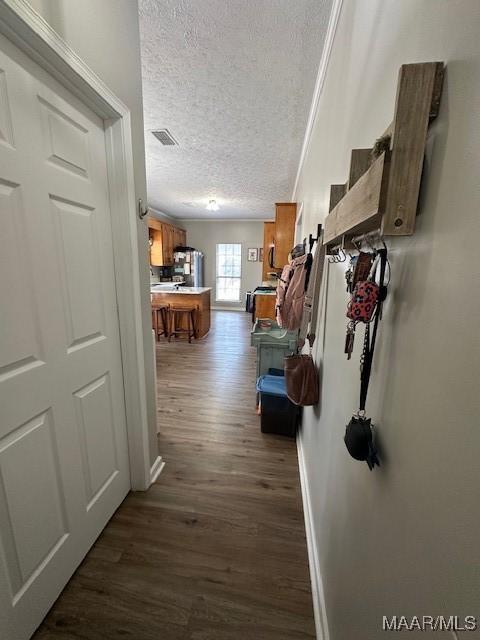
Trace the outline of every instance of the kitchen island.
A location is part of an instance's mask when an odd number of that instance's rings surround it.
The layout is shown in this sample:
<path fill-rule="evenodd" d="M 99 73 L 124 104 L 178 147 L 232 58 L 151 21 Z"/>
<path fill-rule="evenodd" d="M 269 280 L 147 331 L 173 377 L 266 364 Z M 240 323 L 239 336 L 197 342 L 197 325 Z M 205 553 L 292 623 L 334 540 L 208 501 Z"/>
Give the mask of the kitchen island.
<path fill-rule="evenodd" d="M 202 338 L 209 333 L 210 325 L 210 294 L 211 288 L 207 287 L 189 287 L 170 284 L 165 284 L 151 285 L 151 301 L 153 307 L 161 305 L 169 305 L 172 307 L 183 307 L 181 308 L 196 307 L 195 320 L 196 338 Z M 182 320 L 181 328 L 187 328 L 187 315 Z"/>

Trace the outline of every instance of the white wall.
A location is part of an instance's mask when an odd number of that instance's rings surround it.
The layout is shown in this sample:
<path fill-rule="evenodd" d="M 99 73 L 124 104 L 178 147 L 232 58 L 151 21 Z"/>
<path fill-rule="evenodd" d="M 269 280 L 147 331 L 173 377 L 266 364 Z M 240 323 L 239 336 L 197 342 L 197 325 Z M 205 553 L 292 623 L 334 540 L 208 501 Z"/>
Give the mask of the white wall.
<path fill-rule="evenodd" d="M 260 261 L 250 263 L 247 259 L 248 248 L 263 248 L 263 222 L 234 220 L 224 221 L 182 221 L 182 225 L 187 231 L 187 244 L 205 253 L 204 268 L 205 286 L 212 287 L 212 306 L 239 308 L 244 308 L 246 290 L 252 290 L 262 282 L 262 265 Z M 242 268 L 241 299 L 239 303 L 234 304 L 223 302 L 216 303 L 215 297 L 216 243 L 242 243 Z"/>
<path fill-rule="evenodd" d="M 122 101 L 131 111 L 132 136 L 136 197 L 147 203 L 146 191 L 145 160 L 139 30 L 137 0 L 29 0 L 32 6 L 78 54 Z M 153 352 L 151 334 L 151 322 L 148 255 L 148 232 L 145 222 L 138 220 L 139 244 L 139 255 L 142 280 L 144 284 L 142 304 L 144 323 L 144 345 L 147 368 L 147 391 L 151 463 L 157 456 L 155 392 L 153 370 Z"/>
<path fill-rule="evenodd" d="M 367 408 L 376 425 L 381 447 L 382 467 L 370 473 L 366 464 L 351 460 L 342 441 L 346 424 L 358 406 L 360 352 L 364 332 L 358 331 L 354 356 L 349 363 L 343 354 L 346 298 L 343 265 L 330 265 L 320 408 L 305 410 L 301 442 L 305 458 L 317 548 L 325 592 L 331 640 L 374 640 L 386 637 L 381 629 L 382 615 L 478 615 L 480 587 L 480 443 L 478 382 L 480 371 L 479 325 L 480 305 L 477 253 L 480 234 L 480 43 L 480 3 L 476 0 L 344 0 L 312 139 L 295 198 L 304 202 L 304 235 L 314 231 L 327 213 L 330 184 L 346 181 L 351 148 L 370 146 L 392 120 L 398 69 L 402 63 L 441 60 L 448 64 L 440 115 L 431 128 L 428 161 L 415 236 L 388 241 L 392 266 L 392 279 L 381 325 Z M 322 330 L 318 326 L 317 359 L 322 360 Z M 444 631 L 430 636 L 446 640 L 453 635 Z M 413 632 L 407 637 L 420 638 L 426 634 Z"/>

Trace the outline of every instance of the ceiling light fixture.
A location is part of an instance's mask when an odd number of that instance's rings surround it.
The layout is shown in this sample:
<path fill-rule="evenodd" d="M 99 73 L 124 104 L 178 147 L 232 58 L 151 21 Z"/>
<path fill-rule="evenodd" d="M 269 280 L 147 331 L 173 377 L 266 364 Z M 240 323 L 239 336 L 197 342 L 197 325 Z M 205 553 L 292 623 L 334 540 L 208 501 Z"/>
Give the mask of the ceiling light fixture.
<path fill-rule="evenodd" d="M 216 201 L 216 200 L 213 199 L 209 201 L 206 207 L 207 210 L 212 211 L 217 211 L 219 210 L 219 206 Z"/>

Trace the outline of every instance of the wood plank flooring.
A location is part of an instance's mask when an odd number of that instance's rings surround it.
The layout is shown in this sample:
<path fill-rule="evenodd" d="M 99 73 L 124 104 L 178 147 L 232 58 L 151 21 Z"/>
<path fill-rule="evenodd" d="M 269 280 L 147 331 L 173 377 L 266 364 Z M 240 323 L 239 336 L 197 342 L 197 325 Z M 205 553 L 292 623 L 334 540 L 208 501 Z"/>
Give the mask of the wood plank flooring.
<path fill-rule="evenodd" d="M 212 318 L 212 330 L 206 339 L 192 343 L 162 341 L 157 346 L 159 447 L 167 465 L 156 483 L 146 493 L 131 493 L 122 504 L 35 635 L 35 639 L 94 640 L 129 638 L 136 640 L 299 640 L 315 638 L 308 565 L 295 442 L 286 438 L 261 434 L 255 408 L 255 351 L 249 345 L 250 318 L 246 313 L 215 311 Z"/>

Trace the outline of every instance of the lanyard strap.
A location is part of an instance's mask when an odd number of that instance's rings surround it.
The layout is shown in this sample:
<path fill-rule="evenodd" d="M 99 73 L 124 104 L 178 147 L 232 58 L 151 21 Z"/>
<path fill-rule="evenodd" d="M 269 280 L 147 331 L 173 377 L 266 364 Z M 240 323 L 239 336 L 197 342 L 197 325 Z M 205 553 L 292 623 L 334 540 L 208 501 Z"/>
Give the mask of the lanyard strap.
<path fill-rule="evenodd" d="M 370 323 L 366 324 L 365 334 L 364 349 L 362 358 L 361 375 L 360 400 L 360 411 L 364 412 L 365 408 L 371 371 L 378 328 L 379 321 L 381 317 L 382 306 L 387 294 L 387 288 L 384 283 L 387 261 L 387 248 L 378 249 L 378 254 L 380 261 L 379 294 L 374 317 L 372 335 L 370 341 Z"/>
<path fill-rule="evenodd" d="M 320 233 L 309 276 L 308 284 L 304 299 L 304 305 L 298 340 L 300 348 L 308 337 L 310 348 L 312 348 L 315 340 L 315 335 L 318 311 L 320 302 L 320 294 L 322 290 L 322 285 L 326 251 L 326 247 L 323 243 L 323 233 Z"/>

